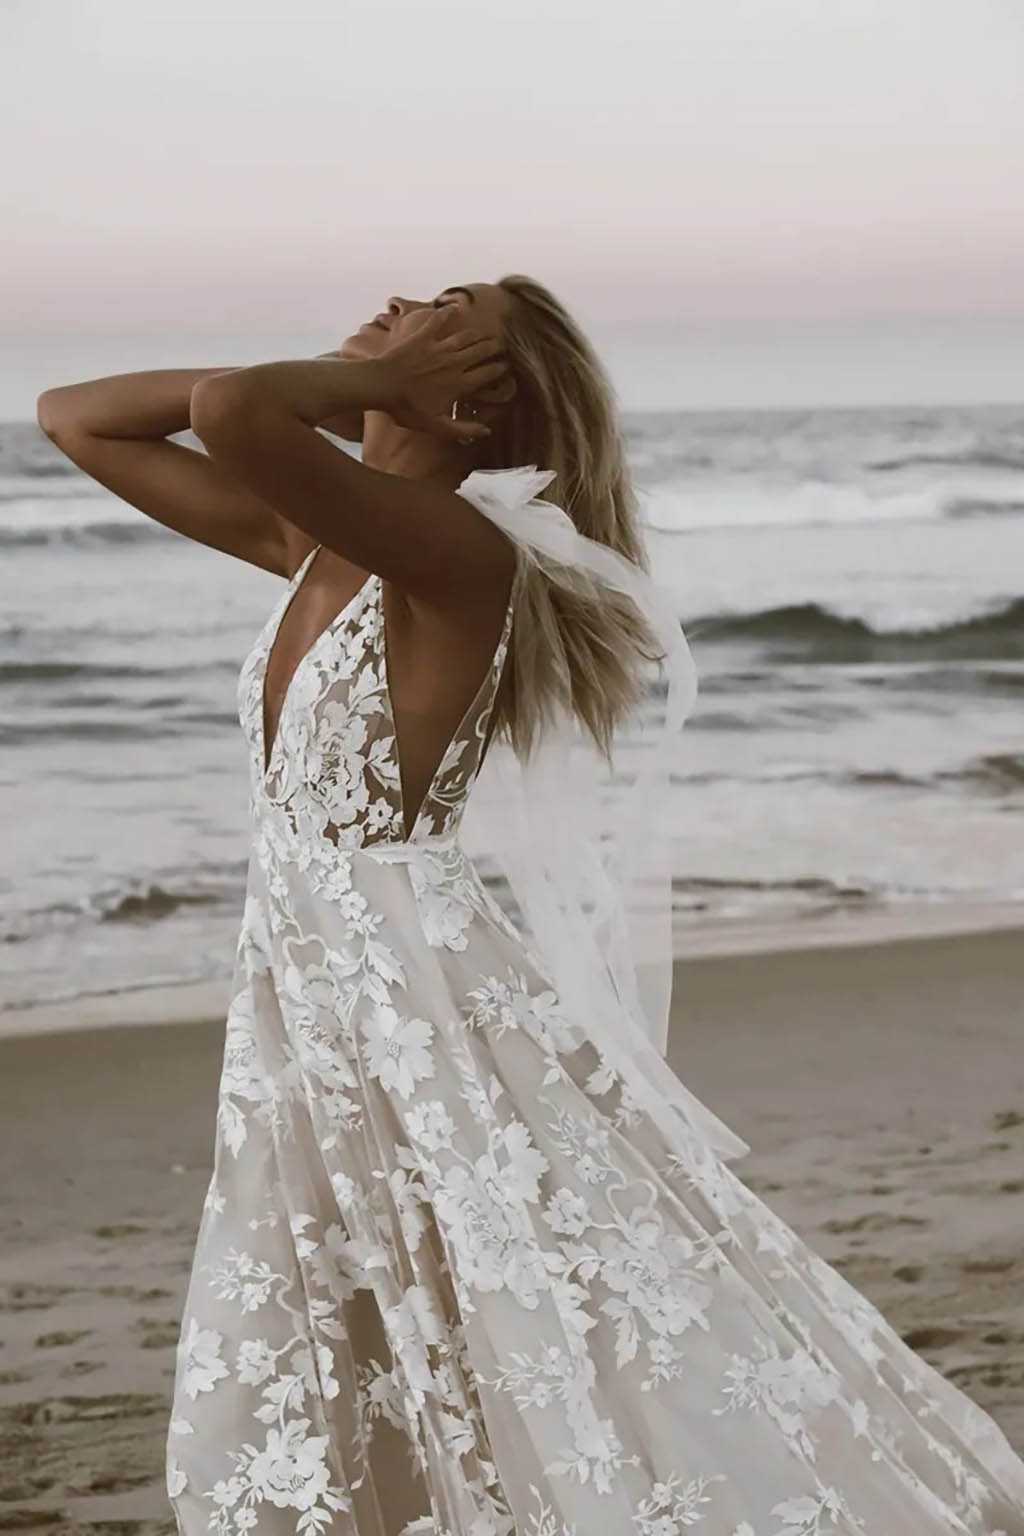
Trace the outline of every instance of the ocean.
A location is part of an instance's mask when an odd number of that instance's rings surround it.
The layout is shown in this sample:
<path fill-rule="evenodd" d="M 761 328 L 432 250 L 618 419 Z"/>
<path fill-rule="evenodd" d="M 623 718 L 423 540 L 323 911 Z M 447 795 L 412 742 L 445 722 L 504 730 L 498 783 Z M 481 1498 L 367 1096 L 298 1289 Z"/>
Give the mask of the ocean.
<path fill-rule="evenodd" d="M 696 945 L 702 928 L 846 921 L 906 908 L 1024 904 L 1024 408 L 1004 407 L 625 413 L 629 458 L 643 502 L 656 574 L 673 589 L 701 679 L 671 817 L 677 946 Z M 229 974 L 247 863 L 247 765 L 234 703 L 237 670 L 280 592 L 279 579 L 163 530 L 72 467 L 31 423 L 0 425 L 0 708 L 3 847 L 0 875 L 0 1009 Z"/>

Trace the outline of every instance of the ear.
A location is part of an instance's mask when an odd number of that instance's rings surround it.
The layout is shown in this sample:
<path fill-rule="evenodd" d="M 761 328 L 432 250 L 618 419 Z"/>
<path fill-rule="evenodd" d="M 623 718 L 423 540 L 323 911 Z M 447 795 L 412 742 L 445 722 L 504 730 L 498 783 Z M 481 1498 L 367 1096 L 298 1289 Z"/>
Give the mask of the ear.
<path fill-rule="evenodd" d="M 489 425 L 503 417 L 507 406 L 517 394 L 517 382 L 512 374 L 494 384 L 478 391 L 468 399 L 476 409 L 476 419 Z"/>

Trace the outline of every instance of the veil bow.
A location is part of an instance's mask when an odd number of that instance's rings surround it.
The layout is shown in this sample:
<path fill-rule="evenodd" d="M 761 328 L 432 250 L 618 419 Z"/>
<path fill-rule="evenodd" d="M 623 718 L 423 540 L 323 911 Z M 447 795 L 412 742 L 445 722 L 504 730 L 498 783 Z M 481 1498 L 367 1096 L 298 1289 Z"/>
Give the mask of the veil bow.
<path fill-rule="evenodd" d="M 539 957 L 562 1003 L 583 1025 L 607 1066 L 620 1077 L 633 1104 L 647 1113 L 673 1143 L 689 1136 L 727 1160 L 744 1156 L 750 1147 L 685 1087 L 666 1062 L 673 965 L 669 786 L 682 729 L 697 695 L 697 672 L 669 591 L 610 547 L 582 535 L 564 510 L 538 495 L 556 474 L 531 464 L 515 468 L 474 470 L 457 490 L 503 530 L 516 547 L 518 562 L 541 563 L 547 579 L 574 591 L 594 592 L 594 582 L 631 598 L 664 652 L 653 666 L 645 699 L 616 735 L 609 763 L 564 708 L 525 763 L 505 741 L 492 740 L 466 808 L 462 830 L 468 855 L 487 860 L 506 881 L 519 910 L 528 944 Z"/>

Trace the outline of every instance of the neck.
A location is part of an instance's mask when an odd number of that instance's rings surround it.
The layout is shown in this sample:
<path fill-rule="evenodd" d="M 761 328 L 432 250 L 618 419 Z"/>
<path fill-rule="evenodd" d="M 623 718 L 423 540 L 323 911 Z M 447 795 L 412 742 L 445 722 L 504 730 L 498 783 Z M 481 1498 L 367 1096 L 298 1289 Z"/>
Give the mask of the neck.
<path fill-rule="evenodd" d="M 413 479 L 428 480 L 454 487 L 474 468 L 478 460 L 477 445 L 455 444 L 430 434 L 401 427 L 383 412 L 367 410 L 364 414 L 362 463 L 369 467 L 388 473 Z"/>

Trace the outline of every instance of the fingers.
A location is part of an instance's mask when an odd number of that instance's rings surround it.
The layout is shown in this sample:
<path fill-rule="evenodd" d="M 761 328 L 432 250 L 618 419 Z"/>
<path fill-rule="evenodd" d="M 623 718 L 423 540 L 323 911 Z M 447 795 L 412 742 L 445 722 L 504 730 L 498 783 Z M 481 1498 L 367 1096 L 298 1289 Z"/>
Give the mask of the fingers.
<path fill-rule="evenodd" d="M 463 331 L 446 340 L 446 347 L 450 348 L 452 365 L 461 370 L 465 382 L 459 387 L 475 390 L 498 380 L 512 377 L 507 355 L 494 338 L 487 338 L 466 340 L 470 333 Z"/>
<path fill-rule="evenodd" d="M 474 333 L 462 331 L 446 339 L 446 347 L 452 351 L 457 361 L 464 364 L 471 365 L 486 358 L 506 359 L 507 355 L 497 340 L 491 337 L 480 337 Z"/>
<path fill-rule="evenodd" d="M 453 304 L 447 304 L 437 308 L 433 311 L 434 329 L 442 333 L 447 332 L 454 336 L 460 333 L 453 328 L 458 327 L 462 328 L 464 323 L 458 314 L 458 306 Z"/>
<path fill-rule="evenodd" d="M 507 361 L 497 361 L 488 363 L 481 363 L 465 370 L 466 385 L 475 390 L 508 375 L 510 371 Z"/>

